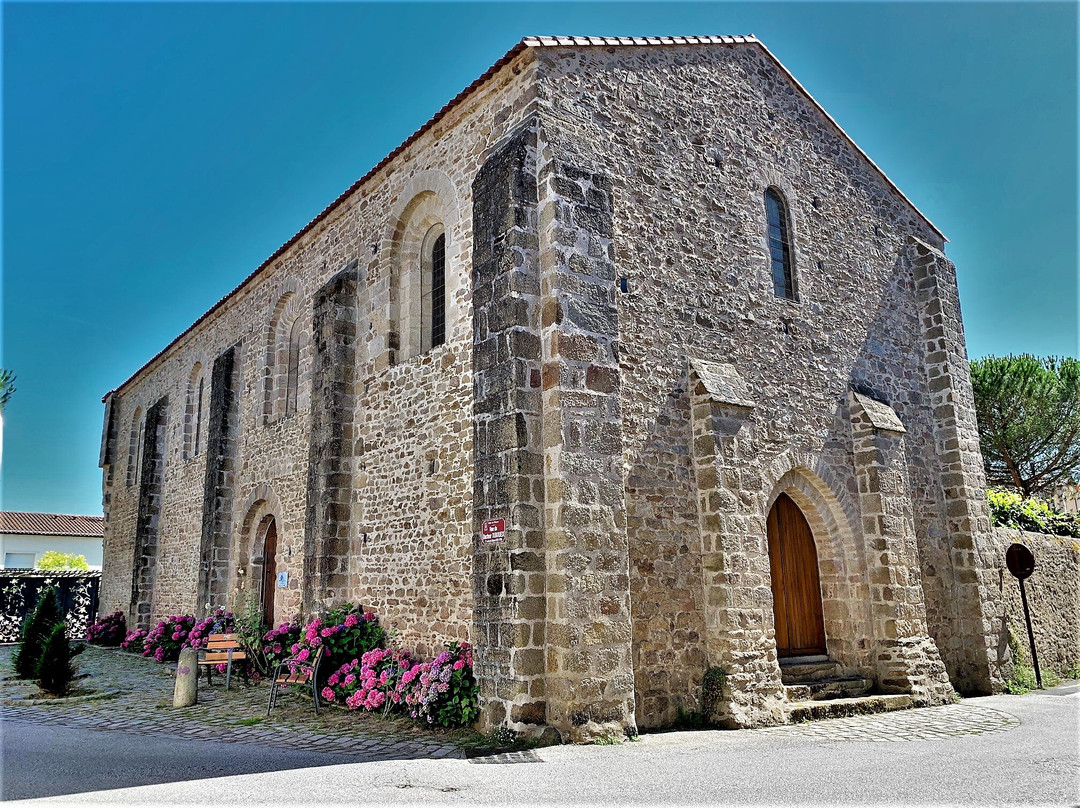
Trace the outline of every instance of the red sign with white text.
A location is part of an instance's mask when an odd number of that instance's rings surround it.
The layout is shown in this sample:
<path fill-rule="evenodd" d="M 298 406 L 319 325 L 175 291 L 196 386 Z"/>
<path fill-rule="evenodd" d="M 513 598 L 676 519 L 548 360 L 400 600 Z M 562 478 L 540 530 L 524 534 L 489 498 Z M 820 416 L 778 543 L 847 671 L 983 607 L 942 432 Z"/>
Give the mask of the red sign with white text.
<path fill-rule="evenodd" d="M 482 523 L 481 544 L 491 544 L 503 542 L 506 538 L 505 520 L 502 517 L 497 519 L 486 520 Z"/>

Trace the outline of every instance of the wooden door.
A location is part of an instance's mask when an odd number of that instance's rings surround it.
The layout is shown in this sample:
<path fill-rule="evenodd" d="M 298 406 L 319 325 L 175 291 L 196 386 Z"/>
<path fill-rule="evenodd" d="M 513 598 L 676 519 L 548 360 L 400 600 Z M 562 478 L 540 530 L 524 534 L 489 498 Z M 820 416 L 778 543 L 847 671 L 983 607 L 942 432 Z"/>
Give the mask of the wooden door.
<path fill-rule="evenodd" d="M 774 602 L 776 640 L 779 657 L 826 654 L 826 648 L 816 548 L 810 528 L 800 509 L 787 495 L 781 493 L 770 511 L 767 522 L 768 541 Z"/>
<path fill-rule="evenodd" d="M 277 539 L 276 520 L 271 520 L 265 531 L 263 555 L 262 598 L 263 618 L 265 624 L 272 628 L 275 624 L 274 605 L 276 589 L 277 567 L 276 561 L 277 545 Z"/>

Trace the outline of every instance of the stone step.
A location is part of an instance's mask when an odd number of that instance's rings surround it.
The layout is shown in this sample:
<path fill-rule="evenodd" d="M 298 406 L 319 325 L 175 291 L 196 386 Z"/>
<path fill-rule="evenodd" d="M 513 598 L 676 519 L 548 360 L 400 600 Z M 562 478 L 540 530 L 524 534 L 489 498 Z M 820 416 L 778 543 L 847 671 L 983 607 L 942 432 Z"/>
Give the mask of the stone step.
<path fill-rule="evenodd" d="M 793 663 L 781 661 L 780 665 L 781 679 L 784 684 L 804 684 L 816 681 L 843 678 L 843 673 L 840 667 L 836 662 L 825 660 L 824 661 L 802 662 Z"/>
<path fill-rule="evenodd" d="M 911 708 L 914 704 L 911 695 L 901 694 L 899 695 L 878 695 L 815 701 L 815 700 L 796 702 L 790 705 L 789 717 L 792 722 L 798 722 L 879 713 Z"/>
<path fill-rule="evenodd" d="M 873 680 L 857 677 L 839 677 L 834 679 L 815 680 L 798 684 L 785 685 L 785 691 L 788 701 L 792 702 L 839 698 L 850 698 L 866 695 L 873 685 Z"/>

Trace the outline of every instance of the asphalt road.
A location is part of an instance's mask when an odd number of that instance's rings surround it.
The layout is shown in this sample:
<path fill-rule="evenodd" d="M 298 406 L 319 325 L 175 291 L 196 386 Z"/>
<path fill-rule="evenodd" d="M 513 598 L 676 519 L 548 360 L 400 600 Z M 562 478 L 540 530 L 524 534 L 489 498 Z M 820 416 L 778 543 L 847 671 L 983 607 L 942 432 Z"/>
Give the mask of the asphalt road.
<path fill-rule="evenodd" d="M 687 732 L 647 735 L 640 741 L 616 746 L 554 747 L 518 756 L 522 763 L 480 764 L 463 760 L 401 760 L 349 763 L 339 755 L 310 754 L 240 745 L 177 740 L 12 723 L 3 724 L 3 798 L 40 797 L 49 800 L 132 805 L 191 804 L 541 804 L 927 805 L 1080 804 L 1080 750 L 1078 746 L 1080 686 L 1074 684 L 1043 693 L 970 699 L 965 704 L 1005 711 L 1021 721 L 1005 731 L 931 739 L 853 740 L 822 737 L 820 724 L 815 735 L 768 732 Z"/>

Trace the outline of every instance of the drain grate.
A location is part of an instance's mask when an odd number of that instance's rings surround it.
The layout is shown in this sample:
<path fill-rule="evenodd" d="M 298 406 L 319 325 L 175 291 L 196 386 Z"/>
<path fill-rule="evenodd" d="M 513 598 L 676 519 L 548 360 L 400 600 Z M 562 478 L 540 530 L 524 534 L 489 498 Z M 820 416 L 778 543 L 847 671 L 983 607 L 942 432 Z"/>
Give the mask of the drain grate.
<path fill-rule="evenodd" d="M 474 757 L 470 758 L 470 763 L 481 764 L 505 764 L 528 763 L 544 763 L 535 750 L 522 750 Z"/>

